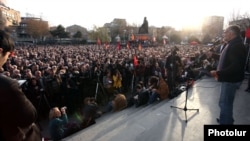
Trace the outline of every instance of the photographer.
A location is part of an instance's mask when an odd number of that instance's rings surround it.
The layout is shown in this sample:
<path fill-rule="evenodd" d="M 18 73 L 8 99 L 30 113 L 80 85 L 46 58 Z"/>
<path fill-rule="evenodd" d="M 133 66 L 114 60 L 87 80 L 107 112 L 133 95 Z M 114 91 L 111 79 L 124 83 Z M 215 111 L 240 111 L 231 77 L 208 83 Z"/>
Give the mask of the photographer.
<path fill-rule="evenodd" d="M 27 95 L 27 97 L 32 103 L 36 108 L 38 111 L 39 107 L 39 101 L 41 97 L 40 96 L 41 91 L 40 91 L 42 88 L 39 83 L 35 77 L 31 78 L 31 81 L 28 83 L 26 97 Z"/>
<path fill-rule="evenodd" d="M 165 66 L 167 70 L 167 81 L 169 88 L 170 92 L 176 88 L 178 82 L 175 80 L 179 80 L 177 79 L 180 78 L 180 74 L 182 66 L 181 58 L 177 55 L 178 48 L 176 46 L 173 50 L 172 48 L 171 54 L 167 57 Z"/>
<path fill-rule="evenodd" d="M 87 96 L 84 100 L 84 105 L 82 111 L 82 118 L 81 127 L 82 129 L 87 127 L 91 125 L 96 123 L 95 118 L 96 120 L 96 118 L 101 116 L 101 112 L 99 111 L 99 107 L 94 98 L 88 97 Z"/>
<path fill-rule="evenodd" d="M 106 95 L 108 100 L 110 100 L 110 98 L 112 98 L 114 88 L 113 87 L 113 81 L 112 77 L 111 72 L 109 69 L 103 77 L 103 83 L 105 91 L 107 95 Z"/>
<path fill-rule="evenodd" d="M 80 81 L 79 87 L 80 95 L 80 99 L 84 99 L 86 96 L 86 95 L 90 93 L 90 88 L 91 90 L 92 83 L 89 82 L 92 80 L 91 75 L 92 71 L 91 73 L 91 69 L 88 63 L 86 64 L 82 64 L 80 68 L 79 75 L 79 83 Z"/>
<path fill-rule="evenodd" d="M 66 105 L 68 107 L 68 111 L 70 115 L 71 114 L 80 106 L 80 93 L 78 85 L 78 80 L 77 82 L 78 77 L 76 72 L 72 73 L 70 72 L 66 72 L 68 73 L 61 74 L 62 82 L 62 94 L 61 92 L 62 98 L 62 105 Z"/>
<path fill-rule="evenodd" d="M 49 101 L 53 102 L 50 104 L 55 105 L 61 105 L 62 103 L 62 80 L 61 75 L 57 73 L 57 67 L 55 66 L 51 66 L 53 67 L 48 69 L 49 75 L 46 77 L 44 83 L 45 81 L 45 90 L 49 97 Z"/>
<path fill-rule="evenodd" d="M 102 81 L 103 75 L 103 69 L 101 65 L 102 64 L 97 64 L 93 67 L 94 71 L 93 69 L 94 73 L 94 79 L 96 79 L 98 81 L 102 82 L 103 80 Z"/>
<path fill-rule="evenodd" d="M 68 122 L 68 118 L 66 112 L 66 107 L 62 107 L 59 111 L 59 108 L 57 107 L 55 107 L 51 109 L 49 115 L 49 132 L 51 137 L 54 141 L 59 140 L 65 137 L 66 137 L 67 133 L 66 135 L 67 132 L 65 127 Z"/>

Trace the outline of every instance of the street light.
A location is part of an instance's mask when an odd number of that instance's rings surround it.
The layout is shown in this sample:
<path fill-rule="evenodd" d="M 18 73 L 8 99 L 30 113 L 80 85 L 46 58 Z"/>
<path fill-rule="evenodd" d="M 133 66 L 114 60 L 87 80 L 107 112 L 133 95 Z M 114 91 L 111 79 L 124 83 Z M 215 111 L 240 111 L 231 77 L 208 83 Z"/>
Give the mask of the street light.
<path fill-rule="evenodd" d="M 125 42 L 125 36 L 126 30 L 124 30 L 124 44 Z"/>
<path fill-rule="evenodd" d="M 132 39 L 133 33 L 133 29 L 131 29 L 130 37 L 129 35 L 130 40 L 134 40 Z"/>
<path fill-rule="evenodd" d="M 111 32 L 109 28 L 107 29 L 108 33 L 108 41 L 110 44 L 112 39 L 111 38 Z"/>
<path fill-rule="evenodd" d="M 120 36 L 118 34 L 115 38 L 117 42 L 120 42 Z"/>

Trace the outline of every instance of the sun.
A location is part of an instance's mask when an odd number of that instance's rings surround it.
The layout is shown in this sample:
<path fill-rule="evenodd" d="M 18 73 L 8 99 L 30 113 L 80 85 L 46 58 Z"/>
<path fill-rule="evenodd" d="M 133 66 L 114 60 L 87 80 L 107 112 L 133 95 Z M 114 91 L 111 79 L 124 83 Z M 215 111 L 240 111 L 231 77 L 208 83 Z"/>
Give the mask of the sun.
<path fill-rule="evenodd" d="M 190 10 L 181 16 L 183 17 L 179 19 L 178 18 L 176 22 L 178 26 L 177 27 L 177 28 L 184 29 L 200 29 L 202 25 L 203 21 L 203 19 L 207 16 L 204 13 L 200 12 L 200 13 L 195 10 L 189 9 Z"/>

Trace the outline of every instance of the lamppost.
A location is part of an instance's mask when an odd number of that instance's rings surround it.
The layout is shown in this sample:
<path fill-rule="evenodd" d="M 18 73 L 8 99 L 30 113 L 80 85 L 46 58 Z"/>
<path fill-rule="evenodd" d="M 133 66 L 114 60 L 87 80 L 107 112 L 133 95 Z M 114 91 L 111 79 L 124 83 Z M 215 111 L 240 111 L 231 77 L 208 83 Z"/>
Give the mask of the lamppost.
<path fill-rule="evenodd" d="M 171 42 L 172 38 L 171 40 L 171 35 L 172 31 L 170 29 L 168 32 L 168 41 L 170 46 L 171 44 L 172 40 Z"/>
<path fill-rule="evenodd" d="M 126 30 L 124 30 L 124 44 L 125 42 L 125 36 Z"/>
<path fill-rule="evenodd" d="M 133 35 L 133 29 L 131 29 L 131 33 L 129 37 L 130 37 L 130 40 L 134 40 L 131 38 Z"/>
<path fill-rule="evenodd" d="M 112 40 L 111 37 L 111 32 L 109 28 L 107 29 L 108 33 L 108 41 L 110 44 Z"/>

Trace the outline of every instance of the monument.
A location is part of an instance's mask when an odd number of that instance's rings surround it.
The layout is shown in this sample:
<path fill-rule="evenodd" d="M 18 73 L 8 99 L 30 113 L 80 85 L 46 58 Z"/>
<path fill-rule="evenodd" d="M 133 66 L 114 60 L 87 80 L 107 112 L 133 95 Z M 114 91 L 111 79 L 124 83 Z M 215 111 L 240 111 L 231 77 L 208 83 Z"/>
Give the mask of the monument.
<path fill-rule="evenodd" d="M 147 17 L 144 17 L 144 20 L 142 25 L 141 26 L 140 28 L 139 26 L 139 30 L 137 34 L 132 34 L 130 38 L 130 42 L 131 46 L 136 46 L 140 45 L 144 47 L 147 46 L 148 46 L 152 43 L 150 43 L 152 38 L 148 31 L 148 24 Z"/>
<path fill-rule="evenodd" d="M 6 0 L 0 0 L 0 5 L 2 5 L 6 6 Z"/>
<path fill-rule="evenodd" d="M 139 29 L 138 34 L 134 35 L 136 36 L 136 40 L 137 39 L 144 42 L 147 41 L 151 40 L 151 36 L 148 31 L 148 22 L 146 17 L 144 17 L 144 19 L 143 23 Z"/>
<path fill-rule="evenodd" d="M 138 35 L 139 34 L 148 34 L 148 22 L 146 17 L 144 17 L 144 19 L 143 23 L 139 29 Z"/>

